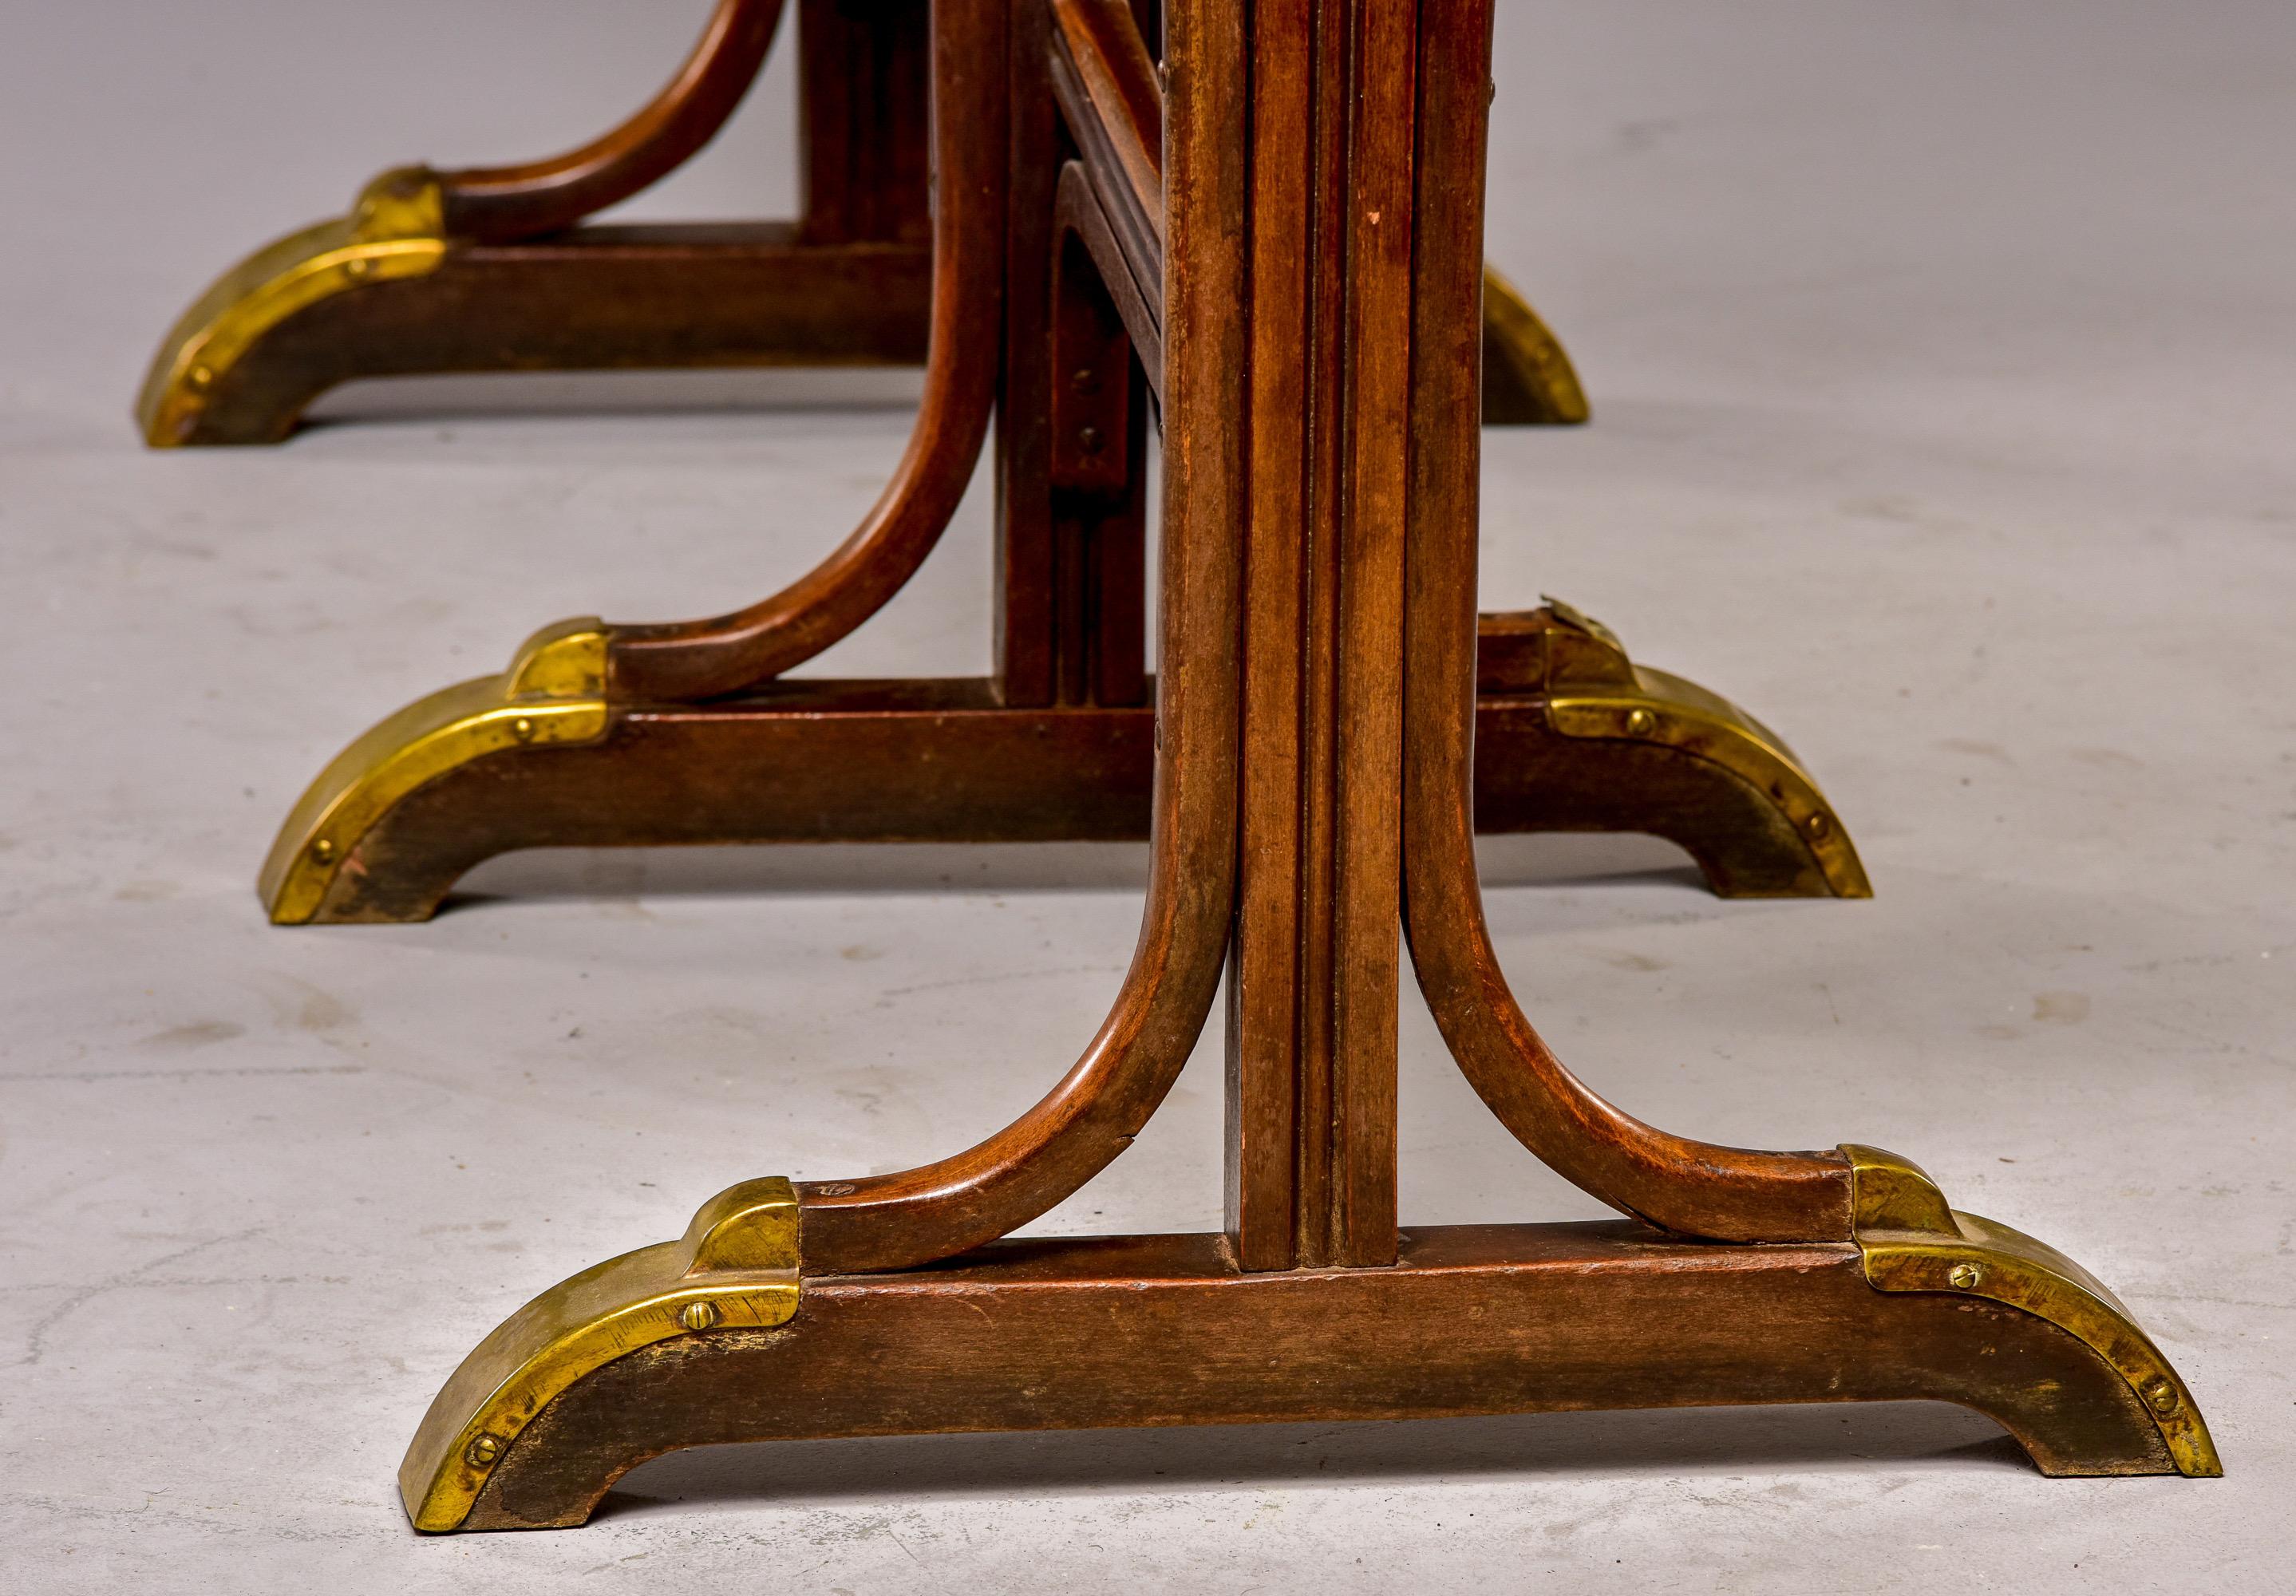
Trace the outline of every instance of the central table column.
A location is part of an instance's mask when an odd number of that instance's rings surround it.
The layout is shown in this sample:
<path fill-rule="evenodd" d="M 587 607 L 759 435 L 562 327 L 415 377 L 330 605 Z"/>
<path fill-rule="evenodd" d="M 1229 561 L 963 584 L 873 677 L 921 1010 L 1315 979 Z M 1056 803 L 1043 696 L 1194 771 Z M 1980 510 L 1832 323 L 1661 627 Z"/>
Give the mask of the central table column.
<path fill-rule="evenodd" d="M 1455 182 L 1480 184 L 1479 148 L 1423 148 L 1418 68 L 1423 27 L 1489 27 L 1487 8 L 1398 0 L 1181 0 L 1171 10 L 1167 164 L 1172 266 L 1168 281 L 1168 448 L 1189 463 L 1177 486 L 1203 498 L 1176 512 L 1226 517 L 1245 539 L 1244 698 L 1240 896 L 1229 988 L 1227 1225 L 1241 1265 L 1249 1270 L 1390 1265 L 1397 1256 L 1396 1107 L 1405 545 L 1414 416 L 1412 385 L 1415 198 L 1423 165 Z"/>

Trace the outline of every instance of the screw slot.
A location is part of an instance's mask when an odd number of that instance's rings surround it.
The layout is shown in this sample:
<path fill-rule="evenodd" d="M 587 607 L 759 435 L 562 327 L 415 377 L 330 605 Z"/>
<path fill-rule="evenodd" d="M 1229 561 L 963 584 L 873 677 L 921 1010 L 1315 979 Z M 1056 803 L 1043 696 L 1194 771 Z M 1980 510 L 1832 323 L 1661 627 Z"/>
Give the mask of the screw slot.
<path fill-rule="evenodd" d="M 471 1442 L 465 1452 L 466 1461 L 474 1468 L 487 1468 L 498 1459 L 502 1452 L 502 1445 L 495 1436 L 483 1435 Z"/>
<path fill-rule="evenodd" d="M 1964 1262 L 1955 1265 L 1948 1274 L 1949 1282 L 1957 1289 L 1966 1290 L 1974 1289 L 1982 1281 L 1984 1274 L 1982 1268 L 1974 1263 Z"/>
<path fill-rule="evenodd" d="M 688 1331 L 701 1332 L 713 1327 L 719 1320 L 719 1312 L 713 1303 L 704 1300 L 689 1303 L 680 1314 L 680 1322 Z"/>
<path fill-rule="evenodd" d="M 2155 1412 L 2164 1416 L 2174 1412 L 2179 1404 L 2179 1395 L 2173 1383 L 2165 1377 L 2156 1376 L 2141 1387 L 2142 1395 Z"/>

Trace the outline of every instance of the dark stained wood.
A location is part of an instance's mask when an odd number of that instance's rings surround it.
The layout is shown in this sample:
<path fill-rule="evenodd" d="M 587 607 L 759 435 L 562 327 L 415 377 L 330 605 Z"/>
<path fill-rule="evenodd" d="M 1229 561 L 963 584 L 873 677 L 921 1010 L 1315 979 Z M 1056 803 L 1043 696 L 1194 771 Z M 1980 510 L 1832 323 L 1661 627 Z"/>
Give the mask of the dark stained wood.
<path fill-rule="evenodd" d="M 1162 164 L 1163 95 L 1136 17 L 1125 0 L 1052 0 L 1051 12 L 1057 26 L 1050 52 L 1054 85 L 1070 124 L 1113 165 L 1106 181 L 1111 192 L 1128 196 L 1127 212 L 1138 215 L 1152 248 L 1160 254 L 1165 241 Z"/>
<path fill-rule="evenodd" d="M 1135 275 L 1081 162 L 1070 160 L 1063 165 L 1055 198 L 1055 224 L 1063 239 L 1083 249 L 1123 325 L 1148 386 L 1160 403 L 1162 345 L 1160 267 L 1157 278 L 1144 286 Z"/>
<path fill-rule="evenodd" d="M 1763 795 L 1668 747 L 1554 737 L 1539 697 L 1561 651 L 1628 668 L 1569 613 L 1492 618 L 1480 703 L 1475 574 L 1483 194 L 1493 0 L 1173 0 L 1165 37 L 1160 170 L 1151 192 L 1143 145 L 1144 45 L 1115 0 L 935 0 L 935 378 L 911 461 L 879 516 L 807 584 L 723 622 L 618 633 L 605 741 L 483 759 L 414 795 L 344 863 L 339 891 L 421 875 L 391 850 L 430 847 L 448 880 L 456 850 L 652 828 L 703 837 L 762 823 L 781 837 L 1112 834 L 1136 827 L 1145 784 L 1151 873 L 1135 957 L 1099 1032 L 1037 1106 L 978 1145 L 911 1171 L 801 1184 L 797 1315 L 774 1330 L 698 1329 L 608 1362 L 516 1430 L 460 1454 L 486 1477 L 466 1528 L 577 1524 L 634 1464 L 676 1447 L 764 1439 L 1087 1427 L 1357 1420 L 1702 1404 L 1941 1399 L 1991 1414 L 2051 1473 L 2170 1472 L 2176 1463 L 2130 1380 L 2050 1322 L 1972 1294 L 1876 1289 L 1850 1233 L 1845 1157 L 1721 1149 L 1644 1125 L 1573 1078 L 1531 1030 L 1496 965 L 1472 848 L 1478 786 L 1511 814 L 1697 825 Z M 1400 1231 L 1396 1210 L 1397 992 L 1402 928 L 1431 1012 L 1472 1084 L 1519 1139 L 1562 1174 L 1643 1222 Z M 882 604 L 938 535 L 996 393 L 1004 592 L 998 676 L 982 683 L 767 683 Z M 1226 1233 L 1021 1242 L 1003 1238 L 1076 1191 L 1128 1147 L 1167 1094 L 1198 1037 L 1233 950 Z M 1125 626 L 1136 611 L 1148 386 L 1132 369 L 1152 280 L 1164 454 L 1159 651 L 1152 708 L 1111 701 L 1149 687 Z M 1160 252 L 1151 275 L 1120 216 L 1152 201 Z M 1478 778 L 1495 747 L 1509 777 Z"/>
<path fill-rule="evenodd" d="M 998 389 L 995 456 L 997 536 L 993 644 L 1000 692 L 1014 707 L 1037 707 L 1060 700 L 1061 535 L 1053 502 L 1051 410 L 1056 396 L 1053 311 L 1057 271 L 1054 195 L 1064 148 L 1046 78 L 1050 22 L 1041 4 L 1015 6 L 1010 40 L 1010 214 L 1006 231 L 1004 367 Z"/>
<path fill-rule="evenodd" d="M 1056 542 L 1057 697 L 1060 703 L 1144 704 L 1149 686 L 1145 658 L 1148 407 L 1146 389 L 1119 312 L 1079 241 L 1067 235 L 1057 250 L 1051 366 L 1050 485 Z"/>
<path fill-rule="evenodd" d="M 988 681 L 840 682 L 801 678 L 705 706 L 635 707 L 617 711 L 601 744 L 505 753 L 455 770 L 403 801 L 354 851 L 325 918 L 390 922 L 428 918 L 464 873 L 486 859 L 519 849 L 762 843 L 1136 841 L 1149 836 L 1155 716 L 1144 706 L 1010 708 Z M 1482 832 L 1631 831 L 1661 837 L 1686 849 L 1721 894 L 1823 896 L 1829 888 L 1806 842 L 1759 790 L 1718 767 L 1659 744 L 1561 738 L 1550 730 L 1541 699 L 1486 700 L 1475 735 L 1476 824 Z"/>
<path fill-rule="evenodd" d="M 798 29 L 802 234 L 807 242 L 832 245 L 864 241 L 925 244 L 932 238 L 929 189 L 929 51 L 931 0 L 800 0 Z"/>
<path fill-rule="evenodd" d="M 933 302 L 924 396 L 909 446 L 882 495 L 862 525 L 811 571 L 779 593 L 735 612 L 703 620 L 615 627 L 611 640 L 610 682 L 615 697 L 637 701 L 692 701 L 736 692 L 800 665 L 849 634 L 903 586 L 935 545 L 967 487 L 988 423 L 1002 362 L 1008 184 L 1008 23 L 1012 0 L 939 0 L 931 45 L 934 87 L 932 119 L 937 188 L 933 217 Z"/>
<path fill-rule="evenodd" d="M 956 1265 L 865 1278 L 808 1278 L 797 1318 L 775 1331 L 718 1331 L 666 1342 L 609 1365 L 561 1397 L 512 1445 L 478 1501 L 469 1528 L 579 1525 L 618 1477 L 647 1458 L 685 1446 L 773 1439 L 1200 1424 L 1423 1419 L 1474 1414 L 1723 1404 L 1929 1399 L 1962 1404 L 2000 1422 L 2047 1474 L 2154 1473 L 2171 1469 L 2158 1433 L 2126 1383 L 2087 1347 L 2036 1317 L 1982 1300 L 1873 1290 L 1851 1246 L 1719 1248 L 1669 1242 L 1625 1223 L 1412 1230 L 1396 1269 L 1239 1273 L 1218 1235 L 998 1242 Z M 768 1453 L 756 1465 L 760 1495 L 772 1495 L 777 1464 Z"/>
<path fill-rule="evenodd" d="M 906 244 L 804 245 L 789 223 L 593 225 L 515 245 L 453 243 L 435 272 L 319 299 L 266 332 L 247 356 L 222 368 L 184 445 L 277 443 L 293 433 L 310 403 L 335 386 L 368 377 L 497 372 L 793 366 L 914 365 L 924 360 L 931 269 L 930 250 Z"/>
<path fill-rule="evenodd" d="M 571 155 L 525 166 L 442 173 L 450 244 L 444 267 L 423 278 L 373 283 L 330 296 L 286 317 L 229 366 L 174 445 L 201 446 L 279 443 L 293 434 L 308 404 L 326 389 L 359 378 L 414 374 L 775 365 L 922 364 L 929 340 L 928 0 L 801 0 L 798 24 L 803 213 L 796 224 L 742 222 L 593 228 L 574 224 L 660 178 L 704 144 L 748 87 L 782 5 L 725 0 L 688 65 L 648 111 Z M 1112 8 L 1096 0 L 1084 30 L 1097 76 L 1129 119 L 1128 149 L 1160 173 L 1160 105 L 1140 35 L 1116 30 Z M 1160 314 L 1160 214 L 1127 181 L 1123 212 L 1141 291 L 1114 293 L 1153 388 L 1160 340 L 1136 313 Z M 1549 413 L 1543 389 L 1502 360 L 1486 368 L 1490 424 L 1582 419 Z M 1104 214 L 1060 224 L 1079 232 L 1106 273 L 1115 226 Z M 1146 36 L 1160 37 L 1153 0 L 1133 0 Z M 883 255 L 846 250 L 855 242 L 886 246 Z M 1488 347 L 1507 355 L 1507 340 L 1489 331 Z"/>
<path fill-rule="evenodd" d="M 1017 708 L 1061 703 L 1139 704 L 1146 700 L 1145 610 L 1146 422 L 1122 313 L 1076 237 L 1073 217 L 1055 198 L 1070 151 L 1049 86 L 1050 18 L 1040 5 L 1016 10 L 1013 39 L 1012 220 L 1008 229 L 1004 371 L 998 397 L 996 460 L 998 535 L 995 650 L 1003 700 Z M 1126 276 L 1117 280 L 1136 302 L 1138 292 Z"/>
<path fill-rule="evenodd" d="M 1211 106 L 1249 103 L 1251 241 L 1251 396 L 1242 427 L 1251 446 L 1247 571 L 1244 852 L 1230 994 L 1228 1220 L 1239 1256 L 1249 1268 L 1388 1265 L 1394 1254 L 1397 929 L 1402 567 L 1410 353 L 1402 340 L 1363 337 L 1365 325 L 1408 325 L 1412 81 L 1369 69 L 1397 45 L 1381 31 L 1398 19 L 1367 11 L 1361 33 L 1320 21 L 1312 4 L 1288 0 L 1256 11 L 1250 66 L 1205 97 Z M 1336 217 L 1345 247 L 1328 255 L 1315 248 L 1320 221 Z"/>
<path fill-rule="evenodd" d="M 910 1172 L 801 1185 L 807 1268 L 833 1272 L 902 1267 L 952 1256 L 1008 1232 L 1065 1199 L 1126 1148 L 1170 1089 L 1209 1012 L 1225 956 L 1235 879 L 1239 687 L 1235 647 L 1241 597 L 1241 548 L 1233 535 L 1242 506 L 1242 444 L 1232 427 L 1166 431 L 1160 656 L 1150 880 L 1139 945 L 1107 1019 L 1075 1066 L 1032 1110 L 972 1149 Z M 1175 262 L 1167 275 L 1166 395 L 1176 413 L 1233 416 L 1240 402 L 1245 349 L 1234 311 L 1244 285 L 1244 262 L 1215 242 L 1238 234 L 1249 203 L 1240 169 L 1200 157 L 1167 192 Z M 1173 94 L 1185 106 L 1190 58 L 1175 53 Z M 1189 153 L 1196 131 L 1177 114 L 1170 147 Z M 947 0 L 935 17 L 945 24 L 959 0 Z M 1219 45 L 1201 31 L 1180 37 Z"/>
<path fill-rule="evenodd" d="M 700 42 L 671 82 L 633 118 L 573 151 L 543 160 L 506 167 L 465 168 L 440 173 L 447 232 L 455 236 L 492 242 L 509 242 L 561 230 L 651 185 L 693 155 L 722 127 L 756 78 L 778 25 L 784 0 L 720 0 Z"/>
<path fill-rule="evenodd" d="M 1306 584 L 1313 515 L 1316 552 L 1329 565 L 1337 555 L 1329 490 L 1311 490 L 1307 421 L 1317 364 L 1309 310 L 1308 201 L 1313 56 L 1294 40 L 1229 62 L 1230 80 L 1211 95 L 1239 94 L 1247 70 L 1257 81 L 1248 102 L 1252 151 L 1237 152 L 1251 183 L 1250 407 L 1241 425 L 1250 449 L 1249 507 L 1242 528 L 1247 599 L 1242 643 L 1246 678 L 1243 734 L 1254 755 L 1241 766 L 1242 865 L 1229 974 L 1226 1052 L 1226 1224 L 1237 1261 L 1247 1270 L 1274 1270 L 1332 1261 L 1332 1020 L 1329 938 L 1309 929 L 1329 929 L 1331 758 L 1328 670 L 1319 697 L 1305 691 L 1309 670 L 1327 665 L 1332 644 L 1328 606 L 1312 607 Z M 1319 408 L 1340 396 L 1328 381 L 1315 397 Z M 1337 461 L 1318 453 L 1327 479 Z"/>
<path fill-rule="evenodd" d="M 1506 986 L 1484 921 L 1473 855 L 1470 741 L 1475 723 L 1475 591 L 1481 216 L 1492 0 L 1424 0 L 1423 139 L 1443 138 L 1457 158 L 1422 183 L 1417 302 L 1414 309 L 1415 382 L 1406 715 L 1414 731 L 1406 756 L 1404 834 L 1406 924 L 1423 994 L 1464 1072 L 1507 1127 L 1542 1159 L 1593 1195 L 1672 1232 L 1729 1240 L 1801 1240 L 1849 1236 L 1849 1168 L 1839 1152 L 1771 1153 L 1725 1148 L 1660 1132 L 1617 1109 L 1574 1077 L 1536 1034 Z"/>

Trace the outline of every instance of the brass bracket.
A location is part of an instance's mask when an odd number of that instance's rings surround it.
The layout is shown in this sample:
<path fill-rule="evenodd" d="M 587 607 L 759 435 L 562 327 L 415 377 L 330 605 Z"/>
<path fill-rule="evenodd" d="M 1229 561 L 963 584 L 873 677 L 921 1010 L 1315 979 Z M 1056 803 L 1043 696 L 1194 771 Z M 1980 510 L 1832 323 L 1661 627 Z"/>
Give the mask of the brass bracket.
<path fill-rule="evenodd" d="M 1939 1292 L 1980 1297 L 2023 1310 L 2055 1325 L 2092 1348 L 2123 1378 L 2152 1419 L 2178 1471 L 2188 1477 L 2220 1477 L 2223 1467 L 2205 1422 L 2181 1378 L 2116 1297 L 2078 1264 L 2045 1244 L 2000 1224 L 1951 1209 L 1930 1176 L 1910 1162 L 1877 1148 L 1844 1144 L 1853 1172 L 1853 1228 L 1869 1284 L 1884 1292 Z"/>
<path fill-rule="evenodd" d="M 352 863 L 360 841 L 397 805 L 425 783 L 476 759 L 512 749 L 595 742 L 608 732 L 606 627 L 596 618 L 583 618 L 546 626 L 526 642 L 508 672 L 447 688 L 409 705 L 362 734 L 325 767 L 295 806 L 280 831 L 258 878 L 258 892 L 275 924 L 302 924 L 317 918 L 339 877 Z"/>
<path fill-rule="evenodd" d="M 791 1322 L 800 1306 L 800 1204 L 790 1180 L 772 1176 L 735 1185 L 701 1207 L 681 1240 L 647 1248 L 601 1264 L 549 1289 L 504 1322 L 470 1354 L 434 1399 L 400 1467 L 398 1479 L 403 1503 L 416 1529 L 443 1533 L 461 1526 L 494 1469 L 529 1425 L 578 1379 L 632 1352 L 674 1338 L 724 1329 L 770 1329 Z"/>
<path fill-rule="evenodd" d="M 1798 836 L 1837 897 L 1870 898 L 1874 891 L 1854 844 L 1816 783 L 1784 741 L 1751 715 L 1692 681 L 1634 663 L 1614 633 L 1566 602 L 1544 595 L 1545 610 L 1526 615 L 1485 617 L 1483 690 L 1534 690 L 1543 695 L 1548 724 L 1559 735 L 1577 739 L 1613 739 L 1666 747 L 1718 766 L 1758 790 Z"/>
<path fill-rule="evenodd" d="M 215 389 L 264 336 L 291 317 L 323 299 L 376 283 L 420 276 L 438 269 L 447 253 L 441 190 L 435 172 L 412 166 L 382 173 L 365 187 L 348 216 L 322 222 L 273 242 L 226 273 L 176 322 L 154 358 L 139 395 L 135 414 L 147 443 L 155 447 L 175 447 L 193 439 Z"/>

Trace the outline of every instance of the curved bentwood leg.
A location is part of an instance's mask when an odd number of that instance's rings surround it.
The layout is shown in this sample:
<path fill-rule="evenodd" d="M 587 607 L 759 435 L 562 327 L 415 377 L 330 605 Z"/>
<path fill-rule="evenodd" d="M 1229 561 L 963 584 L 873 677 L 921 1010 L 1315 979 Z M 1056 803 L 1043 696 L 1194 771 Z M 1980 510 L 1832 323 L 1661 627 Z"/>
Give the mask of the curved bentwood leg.
<path fill-rule="evenodd" d="M 863 524 L 821 564 L 783 591 L 737 612 L 698 622 L 616 627 L 612 639 L 611 689 L 616 698 L 636 701 L 692 701 L 733 692 L 775 676 L 821 652 L 858 626 L 908 580 L 934 546 L 970 482 L 994 403 L 999 365 L 1007 180 L 1006 26 L 976 0 L 935 4 L 931 42 L 936 192 L 932 225 L 935 266 L 924 395 L 910 444 L 879 503 Z"/>
<path fill-rule="evenodd" d="M 2051 1474 L 2218 1471 L 2191 1392 L 2108 1291 L 2058 1252 L 1948 1206 L 1919 1169 L 1876 1149 L 1749 1152 L 1667 1134 L 1623 1114 L 1569 1075 L 1530 1030 L 1496 970 L 1469 850 L 1481 166 L 1492 0 L 1338 0 L 1321 5 L 1172 0 L 1168 55 L 1163 609 L 1152 879 L 1139 947 L 1108 1019 L 1075 1067 L 1034 1109 L 969 1151 L 904 1174 L 825 1183 L 749 1182 L 707 1204 L 682 1240 L 606 1263 L 540 1296 L 477 1348 L 433 1404 L 400 1474 L 409 1515 L 424 1530 L 577 1525 L 627 1469 L 682 1445 L 803 1436 L 1446 1415 L 1546 1409 L 1933 1398 L 1989 1413 Z M 1474 1085 L 1531 1151 L 1631 1217 L 1608 1223 L 1399 1230 L 1393 1201 L 1399 920 L 1428 1002 Z M 1227 1232 L 1022 1242 L 999 1239 L 1073 1192 L 1121 1152 L 1166 1093 L 1209 1012 L 1224 956 L 1231 956 Z M 945 41 L 995 37 L 1011 14 L 1004 0 L 939 0 Z M 1060 0 L 1114 26 L 1123 0 Z M 1013 29 L 1022 52 L 1045 39 L 1033 10 Z"/>

